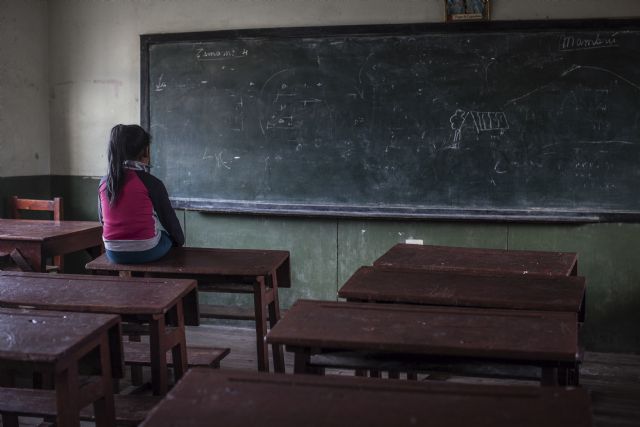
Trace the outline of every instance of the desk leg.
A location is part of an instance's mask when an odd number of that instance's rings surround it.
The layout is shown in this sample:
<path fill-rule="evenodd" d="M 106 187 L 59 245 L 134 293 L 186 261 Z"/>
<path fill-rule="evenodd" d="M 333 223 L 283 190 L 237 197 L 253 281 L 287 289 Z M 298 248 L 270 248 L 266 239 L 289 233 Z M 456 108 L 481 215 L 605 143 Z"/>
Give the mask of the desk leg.
<path fill-rule="evenodd" d="M 558 368 L 554 367 L 547 367 L 543 366 L 541 370 L 541 386 L 557 386 L 559 378 Z"/>
<path fill-rule="evenodd" d="M 4 369 L 0 369 L 0 387 L 15 387 L 15 374 L 13 370 Z"/>
<path fill-rule="evenodd" d="M 152 385 L 154 395 L 165 395 L 168 389 L 168 381 L 166 357 L 165 334 L 165 320 L 164 316 L 160 316 L 151 320 L 150 325 L 150 354 Z"/>
<path fill-rule="evenodd" d="M 305 374 L 309 372 L 310 353 L 307 351 L 296 351 L 294 354 L 294 374 Z"/>
<path fill-rule="evenodd" d="M 280 319 L 279 299 L 278 292 L 278 285 L 275 271 L 271 276 L 272 280 L 271 295 L 270 301 L 268 306 L 269 314 L 269 323 L 270 329 L 274 327 Z M 272 350 L 274 367 L 274 371 L 284 373 L 285 369 L 284 356 L 282 345 L 272 344 Z"/>
<path fill-rule="evenodd" d="M 24 254 L 17 248 L 11 252 L 10 256 L 19 269 L 24 272 L 43 272 L 45 269 L 45 264 L 41 256 L 40 248 L 32 249 L 34 248 L 29 248 L 24 252 L 27 253 L 26 258 Z M 28 258 L 30 262 L 26 259 Z"/>
<path fill-rule="evenodd" d="M 184 297 L 182 301 L 183 307 L 183 314 L 186 325 L 193 326 L 200 326 L 200 321 L 199 302 L 198 291 L 197 287 Z M 146 272 L 142 276 L 152 278 L 157 276 L 152 273 Z"/>
<path fill-rule="evenodd" d="M 66 370 L 56 373 L 56 379 L 55 383 L 56 391 L 56 404 L 57 410 L 56 425 L 63 427 L 68 427 L 72 426 L 76 427 L 80 425 L 78 404 L 79 396 L 78 366 L 77 361 L 72 363 Z"/>
<path fill-rule="evenodd" d="M 138 386 L 143 385 L 143 371 L 141 366 L 130 366 L 131 374 L 131 381 L 133 385 Z M 132 277 L 132 271 L 119 271 L 118 273 L 119 277 L 128 278 Z M 140 342 L 141 340 L 140 335 L 136 334 L 128 335 L 129 341 L 136 342 Z"/>
<path fill-rule="evenodd" d="M 103 253 L 104 253 L 104 249 L 103 244 L 99 244 L 101 245 L 91 247 L 86 249 L 86 251 L 92 259 L 94 259 L 98 257 Z"/>
<path fill-rule="evenodd" d="M 104 332 L 100 342 L 100 358 L 102 389 L 103 397 L 93 403 L 96 423 L 96 427 L 109 427 L 115 425 L 115 411 L 113 391 L 110 351 L 110 343 L 108 333 Z"/>
<path fill-rule="evenodd" d="M 267 329 L 266 308 L 266 293 L 264 277 L 259 277 L 254 284 L 254 304 L 256 328 L 256 337 L 258 364 L 258 370 L 260 371 L 269 372 L 269 367 L 268 348 L 266 340 Z"/>
<path fill-rule="evenodd" d="M 568 370 L 568 385 L 576 387 L 580 385 L 579 374 L 579 368 L 577 365 L 576 367 L 570 368 Z"/>
<path fill-rule="evenodd" d="M 182 301 L 183 309 L 183 315 L 185 320 L 185 324 L 191 326 L 200 326 L 199 303 L 198 292 L 196 288 L 184 297 Z"/>
<path fill-rule="evenodd" d="M 19 420 L 17 415 L 11 414 L 2 414 L 2 427 L 19 427 Z"/>
<path fill-rule="evenodd" d="M 185 329 L 185 320 L 183 310 L 183 303 L 179 301 L 169 312 L 168 315 L 169 322 L 176 330 L 172 333 L 179 335 L 176 337 L 172 337 L 171 342 L 175 343 L 171 349 L 174 373 L 174 382 L 176 382 L 187 372 L 187 355 Z"/>
<path fill-rule="evenodd" d="M 325 367 L 310 367 L 310 361 L 311 353 L 309 349 L 294 349 L 294 374 L 304 374 L 325 375 Z"/>

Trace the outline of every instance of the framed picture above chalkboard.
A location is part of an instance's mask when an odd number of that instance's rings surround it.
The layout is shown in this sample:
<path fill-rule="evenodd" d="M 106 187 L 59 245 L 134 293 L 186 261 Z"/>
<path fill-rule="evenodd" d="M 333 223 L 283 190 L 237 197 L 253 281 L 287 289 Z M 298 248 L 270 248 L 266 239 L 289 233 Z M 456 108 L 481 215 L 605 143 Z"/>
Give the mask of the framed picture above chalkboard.
<path fill-rule="evenodd" d="M 445 19 L 447 22 L 454 21 L 468 21 L 489 20 L 489 12 L 490 8 L 489 3 L 490 0 L 445 0 Z"/>

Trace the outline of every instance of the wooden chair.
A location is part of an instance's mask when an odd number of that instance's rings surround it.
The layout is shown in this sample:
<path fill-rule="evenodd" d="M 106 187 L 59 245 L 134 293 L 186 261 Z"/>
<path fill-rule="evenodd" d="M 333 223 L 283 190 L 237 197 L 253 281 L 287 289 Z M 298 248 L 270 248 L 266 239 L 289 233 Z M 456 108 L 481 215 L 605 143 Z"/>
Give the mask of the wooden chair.
<path fill-rule="evenodd" d="M 19 219 L 24 218 L 23 211 L 34 211 L 51 212 L 54 221 L 63 221 L 63 201 L 62 197 L 56 197 L 52 200 L 31 199 L 19 198 L 16 195 L 9 198 L 9 212 L 12 218 Z M 64 264 L 63 256 L 55 256 L 53 259 L 53 265 L 46 265 L 46 272 L 54 271 L 63 272 Z"/>

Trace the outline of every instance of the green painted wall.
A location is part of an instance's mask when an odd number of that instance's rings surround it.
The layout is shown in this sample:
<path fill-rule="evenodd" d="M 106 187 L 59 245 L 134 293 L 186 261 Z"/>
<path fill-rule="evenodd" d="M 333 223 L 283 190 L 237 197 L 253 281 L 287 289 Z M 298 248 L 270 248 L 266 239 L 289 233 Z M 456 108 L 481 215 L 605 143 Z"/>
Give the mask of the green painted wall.
<path fill-rule="evenodd" d="M 281 291 L 282 306 L 286 308 L 299 298 L 335 299 L 338 287 L 361 265 L 369 264 L 394 244 L 409 239 L 421 239 L 427 244 L 514 249 L 575 251 L 579 254 L 579 273 L 588 279 L 587 317 L 583 332 L 585 347 L 592 351 L 640 352 L 640 334 L 637 330 L 640 323 L 640 267 L 635 250 L 640 240 L 640 224 L 604 223 L 600 224 L 564 225 L 373 220 L 323 218 L 302 218 L 212 214 L 180 210 L 178 214 L 184 226 L 188 245 L 206 247 L 255 248 L 283 249 L 291 251 L 293 288 Z M 94 220 L 97 216 L 96 178 L 55 176 L 49 177 L 0 178 L 0 193 L 3 197 L 9 194 L 60 195 L 65 197 L 66 218 Z M 202 298 L 214 303 L 249 305 L 250 301 L 244 296 L 216 296 L 209 294 Z M 81 271 L 85 258 L 79 256 L 67 262 L 76 271 Z"/>
<path fill-rule="evenodd" d="M 50 185 L 51 181 L 49 176 L 40 176 L 18 177 L 0 177 L 0 212 L 5 218 L 7 215 L 5 209 L 7 205 L 7 198 L 14 195 L 29 198 L 45 198 L 50 197 L 51 191 Z"/>

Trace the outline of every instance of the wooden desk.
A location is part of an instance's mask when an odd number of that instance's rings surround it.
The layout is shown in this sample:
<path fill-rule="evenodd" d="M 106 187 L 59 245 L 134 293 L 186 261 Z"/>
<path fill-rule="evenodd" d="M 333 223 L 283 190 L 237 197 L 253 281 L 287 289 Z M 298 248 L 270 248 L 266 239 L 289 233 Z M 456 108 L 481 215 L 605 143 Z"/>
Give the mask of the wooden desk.
<path fill-rule="evenodd" d="M 295 353 L 295 373 L 309 372 L 310 355 L 337 351 L 372 352 L 389 355 L 410 356 L 423 360 L 474 362 L 487 361 L 541 367 L 543 384 L 556 384 L 558 380 L 558 369 L 565 371 L 574 368 L 579 359 L 577 313 L 415 306 L 388 304 L 376 304 L 298 300 L 279 323 L 271 330 L 267 338 L 269 343 L 285 345 L 287 350 Z"/>
<path fill-rule="evenodd" d="M 104 276 L 57 274 L 0 272 L 0 306 L 9 307 L 28 307 L 40 309 L 94 313 L 106 313 L 119 314 L 125 322 L 149 324 L 152 382 L 154 394 L 165 394 L 168 388 L 166 353 L 171 349 L 174 363 L 174 373 L 177 381 L 186 371 L 187 363 L 186 344 L 182 300 L 196 289 L 195 280 L 186 280 L 142 278 L 124 278 Z"/>
<path fill-rule="evenodd" d="M 403 303 L 427 305 L 550 311 L 561 311 L 577 313 L 579 322 L 584 321 L 586 284 L 584 277 L 570 276 L 539 276 L 438 271 L 394 270 L 382 270 L 371 267 L 361 267 L 352 275 L 338 292 L 338 296 L 349 301 Z"/>
<path fill-rule="evenodd" d="M 66 254 L 86 249 L 91 251 L 92 255 L 96 256 L 101 252 L 102 242 L 102 225 L 98 222 L 28 220 L 16 219 L 0 219 L 0 252 L 10 252 L 15 249 L 19 251 L 34 271 L 41 272 L 45 270 L 46 257 Z"/>
<path fill-rule="evenodd" d="M 163 259 L 147 264 L 113 264 L 103 255 L 85 265 L 88 270 L 119 272 L 121 276 L 130 276 L 133 272 L 156 277 L 181 277 L 197 279 L 199 291 L 239 293 L 252 293 L 254 300 L 254 316 L 256 323 L 256 335 L 258 362 L 258 370 L 269 371 L 268 350 L 265 338 L 267 333 L 267 319 L 272 329 L 280 318 L 278 287 L 291 287 L 289 251 L 274 250 L 192 248 L 173 248 Z M 199 312 L 197 301 L 191 300 L 184 315 L 191 315 L 186 324 L 198 324 Z M 274 368 L 279 371 L 284 369 L 284 360 L 282 349 L 274 344 L 273 349 Z"/>
<path fill-rule="evenodd" d="M 384 269 L 413 269 L 418 270 L 508 273 L 526 275 L 541 275 L 545 276 L 560 275 L 577 275 L 577 253 L 510 250 L 423 245 L 401 244 L 396 244 L 373 263 L 374 267 Z"/>
<path fill-rule="evenodd" d="M 571 388 L 550 388 L 515 386 L 490 386 L 433 382 L 413 382 L 345 377 L 284 376 L 228 371 L 215 371 L 195 368 L 191 370 L 149 414 L 141 426 L 148 427 L 159 426 L 210 425 L 212 419 L 222 426 L 245 426 L 258 424 L 265 427 L 322 426 L 382 427 L 395 426 L 470 426 L 486 427 L 539 426 L 558 427 L 591 425 L 590 399 L 586 390 Z"/>
<path fill-rule="evenodd" d="M 1 308 L 0 313 L 0 368 L 10 370 L 33 369 L 37 372 L 53 375 L 55 384 L 57 405 L 57 426 L 79 426 L 79 415 L 80 409 L 93 402 L 98 426 L 115 426 L 114 403 L 112 385 L 112 364 L 122 367 L 122 360 L 110 358 L 110 343 L 120 340 L 120 317 L 115 315 L 55 312 L 9 309 Z M 100 375 L 87 384 L 79 382 L 79 361 L 84 358 L 99 358 Z M 17 418 L 7 420 L 17 425 Z"/>

